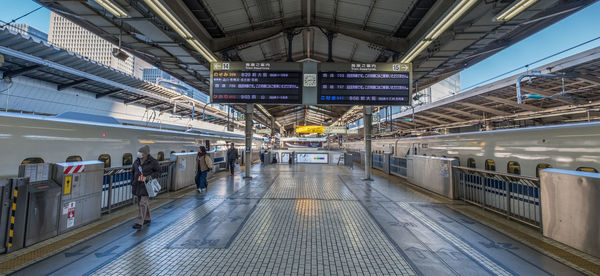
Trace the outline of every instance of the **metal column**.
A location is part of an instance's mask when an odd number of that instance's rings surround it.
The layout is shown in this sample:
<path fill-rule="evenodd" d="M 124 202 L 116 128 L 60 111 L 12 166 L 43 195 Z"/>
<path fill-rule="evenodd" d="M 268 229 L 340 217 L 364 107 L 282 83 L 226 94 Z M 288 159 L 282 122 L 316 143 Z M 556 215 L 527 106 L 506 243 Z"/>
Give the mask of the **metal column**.
<path fill-rule="evenodd" d="M 372 129 L 372 107 L 368 106 L 364 106 L 364 114 L 363 118 L 364 122 L 365 158 L 365 176 L 362 180 L 368 181 L 372 181 L 371 177 L 372 163 L 371 137 Z"/>
<path fill-rule="evenodd" d="M 276 124 L 275 117 L 272 117 L 271 120 L 271 129 L 270 140 L 271 148 L 274 148 L 275 142 L 274 143 L 275 131 L 275 126 Z"/>
<path fill-rule="evenodd" d="M 246 104 L 245 125 L 245 156 L 244 160 L 245 170 L 245 174 L 244 179 L 251 179 L 250 172 L 252 161 L 252 140 L 253 132 L 252 134 L 253 120 L 253 104 Z"/>

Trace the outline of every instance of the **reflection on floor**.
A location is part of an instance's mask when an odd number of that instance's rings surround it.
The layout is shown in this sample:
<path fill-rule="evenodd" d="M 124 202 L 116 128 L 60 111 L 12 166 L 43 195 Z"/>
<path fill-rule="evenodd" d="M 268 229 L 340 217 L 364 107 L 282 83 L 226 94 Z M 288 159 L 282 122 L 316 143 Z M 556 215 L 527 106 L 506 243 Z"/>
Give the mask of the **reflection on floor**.
<path fill-rule="evenodd" d="M 396 275 L 580 275 L 581 273 L 526 245 L 478 222 L 450 208 L 451 202 L 432 197 L 401 184 L 396 178 L 376 176 L 374 182 L 362 182 L 360 172 L 334 166 L 312 165 L 271 165 L 265 167 L 257 166 L 253 168 L 253 180 L 245 181 L 238 177 L 223 177 L 210 184 L 206 194 L 194 194 L 173 200 L 154 210 L 152 224 L 140 231 L 132 230 L 130 221 L 18 271 L 15 275 L 86 275 L 162 275 L 167 274 L 192 275 L 236 274 L 247 275 L 277 274 L 348 275 L 376 274 Z"/>

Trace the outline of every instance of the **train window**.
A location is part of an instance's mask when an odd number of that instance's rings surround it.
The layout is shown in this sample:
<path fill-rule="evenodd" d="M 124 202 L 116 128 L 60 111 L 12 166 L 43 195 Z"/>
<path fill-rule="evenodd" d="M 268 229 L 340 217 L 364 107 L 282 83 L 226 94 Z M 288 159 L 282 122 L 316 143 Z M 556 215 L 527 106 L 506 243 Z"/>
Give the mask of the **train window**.
<path fill-rule="evenodd" d="M 67 158 L 65 162 L 78 162 L 82 161 L 82 157 L 78 156 L 71 156 L 67 157 Z"/>
<path fill-rule="evenodd" d="M 109 154 L 101 154 L 98 158 L 98 160 L 104 162 L 104 168 L 111 167 L 111 158 Z"/>
<path fill-rule="evenodd" d="M 485 170 L 493 171 L 497 170 L 495 168 L 495 161 L 491 159 L 487 159 L 485 162 Z"/>
<path fill-rule="evenodd" d="M 158 151 L 157 157 L 158 161 L 163 161 L 164 159 L 164 152 L 160 151 L 159 153 Z"/>
<path fill-rule="evenodd" d="M 553 167 L 549 164 L 545 163 L 541 163 L 536 166 L 536 177 L 539 177 L 539 174 L 542 169 L 551 168 Z"/>
<path fill-rule="evenodd" d="M 453 157 L 454 159 L 458 161 L 458 165 L 460 166 L 460 158 L 458 157 Z"/>
<path fill-rule="evenodd" d="M 133 157 L 131 153 L 125 153 L 123 156 L 122 161 L 122 165 L 124 166 L 128 165 L 132 165 L 133 161 Z"/>
<path fill-rule="evenodd" d="M 594 173 L 598 173 L 598 170 L 594 168 L 590 167 L 580 167 L 576 169 L 577 171 L 588 172 Z"/>
<path fill-rule="evenodd" d="M 520 165 L 518 162 L 513 161 L 509 161 L 507 165 L 507 173 L 515 174 L 519 175 L 521 174 Z"/>
<path fill-rule="evenodd" d="M 474 159 L 472 158 L 468 158 L 467 163 L 467 167 L 472 168 L 476 168 L 476 163 Z"/>
<path fill-rule="evenodd" d="M 21 163 L 21 165 L 35 164 L 40 163 L 44 163 L 44 160 L 42 158 L 38 157 L 31 157 L 24 159 Z"/>

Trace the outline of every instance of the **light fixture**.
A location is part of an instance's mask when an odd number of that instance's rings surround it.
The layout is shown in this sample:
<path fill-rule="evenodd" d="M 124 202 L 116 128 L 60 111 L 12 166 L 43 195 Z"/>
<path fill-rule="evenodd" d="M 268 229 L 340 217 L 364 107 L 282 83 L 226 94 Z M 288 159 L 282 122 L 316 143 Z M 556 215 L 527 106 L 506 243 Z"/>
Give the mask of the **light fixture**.
<path fill-rule="evenodd" d="M 451 11 L 446 14 L 424 37 L 421 41 L 414 46 L 403 58 L 401 62 L 404 63 L 409 63 L 425 49 L 436 39 L 453 24 L 467 11 L 479 0 L 462 0 L 453 7 Z"/>
<path fill-rule="evenodd" d="M 119 18 L 123 18 L 128 16 L 127 12 L 117 4 L 110 0 L 93 0 L 109 12 L 115 16 Z"/>
<path fill-rule="evenodd" d="M 144 0 L 145 3 L 154 11 L 176 32 L 183 38 L 187 41 L 189 45 L 201 54 L 207 61 L 212 62 L 217 62 L 217 58 L 201 43 L 197 40 L 191 32 L 165 7 L 160 0 Z"/>
<path fill-rule="evenodd" d="M 538 1 L 539 0 L 518 0 L 502 11 L 495 19 L 498 21 L 508 21 Z"/>

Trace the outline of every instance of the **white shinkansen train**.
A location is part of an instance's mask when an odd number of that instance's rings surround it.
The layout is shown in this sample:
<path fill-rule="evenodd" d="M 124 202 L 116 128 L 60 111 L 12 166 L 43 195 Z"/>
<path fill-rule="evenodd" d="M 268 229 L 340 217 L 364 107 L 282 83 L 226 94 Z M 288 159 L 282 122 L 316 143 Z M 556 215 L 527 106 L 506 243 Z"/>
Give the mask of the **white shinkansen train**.
<path fill-rule="evenodd" d="M 600 122 L 591 122 L 550 126 L 500 130 L 410 138 L 373 140 L 372 145 L 373 151 L 392 152 L 395 157 L 402 157 L 411 154 L 453 158 L 458 159 L 461 166 L 523 175 L 535 177 L 539 175 L 539 170 L 550 167 L 554 168 L 592 172 L 597 172 L 600 167 Z M 364 150 L 364 141 L 359 141 L 344 143 L 345 148 L 354 151 Z"/>
<path fill-rule="evenodd" d="M 149 145 L 151 155 L 159 160 L 168 160 L 171 153 L 196 151 L 200 145 L 206 145 L 208 141 L 211 145 L 219 145 L 228 142 L 237 142 L 241 145 L 245 141 L 242 135 L 223 132 L 212 132 L 208 134 L 188 133 L 181 131 L 164 130 L 116 124 L 74 120 L 52 117 L 5 113 L 0 113 L 0 170 L 0 178 L 17 175 L 19 165 L 29 163 L 77 161 L 86 160 L 99 160 L 105 162 L 105 167 L 115 167 L 131 165 L 136 155 L 138 149 L 144 145 Z M 260 145 L 256 144 L 253 148 L 260 149 Z"/>

